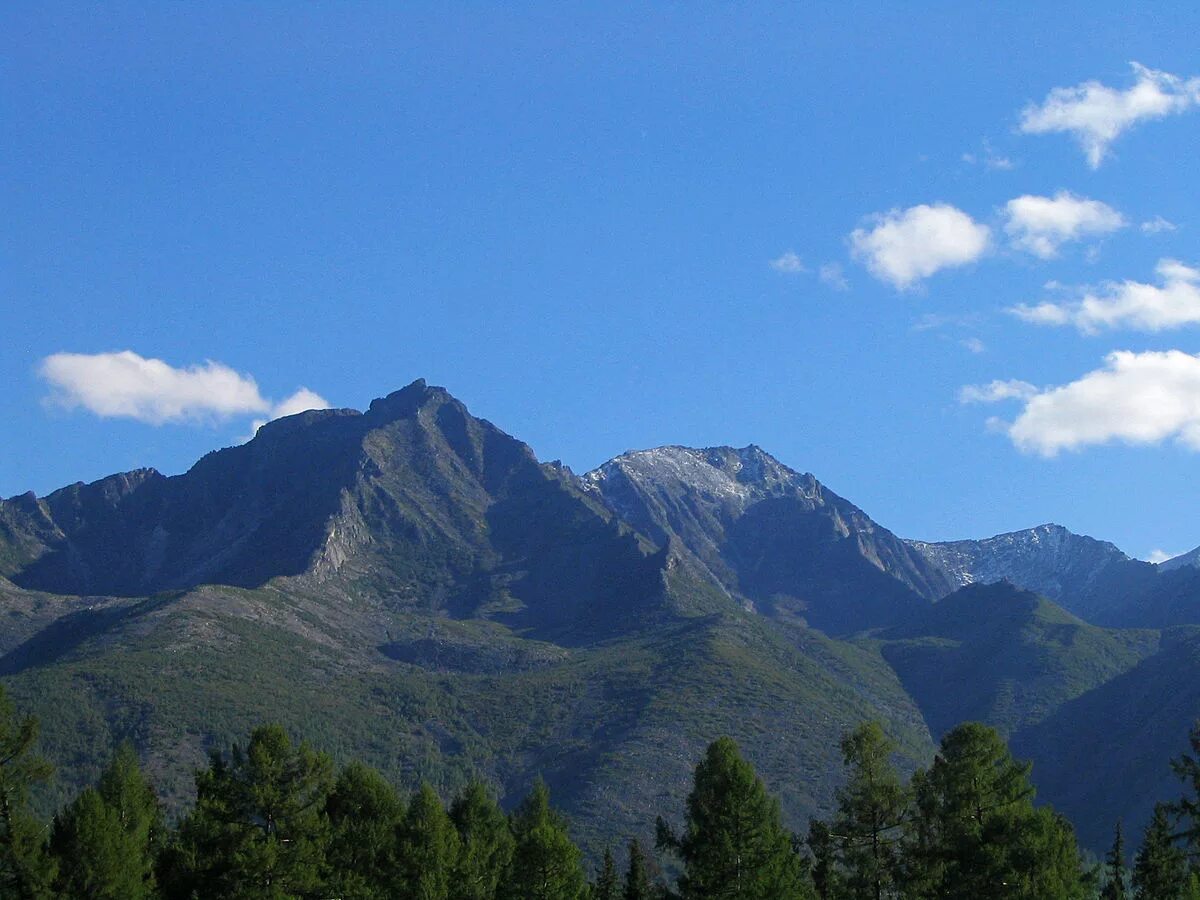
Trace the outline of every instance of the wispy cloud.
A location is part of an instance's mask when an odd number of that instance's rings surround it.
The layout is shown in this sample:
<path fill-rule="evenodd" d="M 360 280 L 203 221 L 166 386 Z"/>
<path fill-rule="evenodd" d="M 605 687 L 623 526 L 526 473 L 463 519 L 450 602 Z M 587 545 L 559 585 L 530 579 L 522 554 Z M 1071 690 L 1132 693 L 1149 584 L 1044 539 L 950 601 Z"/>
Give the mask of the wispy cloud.
<path fill-rule="evenodd" d="M 159 359 L 145 358 L 129 350 L 95 354 L 57 353 L 42 359 L 37 372 L 51 387 L 48 401 L 68 409 L 82 408 L 102 418 L 125 418 L 156 425 L 177 422 L 224 421 L 237 416 L 264 415 L 274 418 L 307 409 L 326 408 L 330 405 L 319 395 L 304 387 L 277 404 L 263 396 L 254 378 L 215 361 L 176 368 Z"/>
<path fill-rule="evenodd" d="M 1008 201 L 1004 208 L 1005 229 L 1014 247 L 1044 259 L 1054 258 L 1064 243 L 1111 233 L 1124 227 L 1126 223 L 1123 216 L 1105 203 L 1077 196 L 1067 191 L 1060 191 L 1052 197 L 1033 195 L 1023 195 Z"/>
<path fill-rule="evenodd" d="M 1151 235 L 1176 231 L 1178 226 L 1158 214 L 1153 219 L 1142 222 L 1139 227 L 1142 232 Z"/>
<path fill-rule="evenodd" d="M 1108 282 L 1096 289 L 1088 288 L 1081 289 L 1082 299 L 1069 302 L 1045 302 L 1035 305 L 1019 305 L 1008 310 L 1023 320 L 1036 324 L 1057 326 L 1072 325 L 1082 332 L 1093 334 L 1105 329 L 1127 328 L 1152 332 L 1200 324 L 1200 270 L 1171 259 L 1161 259 L 1155 269 L 1160 283 L 1156 285 L 1134 281 Z"/>
<path fill-rule="evenodd" d="M 1055 87 L 1041 104 L 1031 104 L 1022 111 L 1019 130 L 1028 134 L 1065 133 L 1073 136 L 1084 151 L 1091 169 L 1098 168 L 1107 154 L 1111 143 L 1128 129 L 1141 122 L 1181 113 L 1200 103 L 1200 78 L 1185 79 L 1169 73 L 1154 70 L 1134 62 L 1132 66 L 1135 78 L 1133 86 L 1125 90 L 1117 90 L 1093 80 L 1071 87 Z"/>
<path fill-rule="evenodd" d="M 902 291 L 941 270 L 966 265 L 980 258 L 990 245 L 990 228 L 976 222 L 966 213 L 948 204 L 915 206 L 872 216 L 869 227 L 856 229 L 849 237 L 854 258 L 862 260 L 873 275 Z"/>
<path fill-rule="evenodd" d="M 1173 440 L 1191 449 L 1200 451 L 1200 356 L 1173 350 L 1161 352 L 1116 351 L 1106 356 L 1105 365 L 1065 385 L 1039 390 L 1022 382 L 992 382 L 1000 386 L 990 396 L 986 385 L 979 389 L 980 401 L 1011 399 L 1000 395 L 1009 390 L 1002 385 L 1014 385 L 1011 398 L 1024 401 L 1024 408 L 1012 423 L 991 420 L 997 429 L 1003 431 L 1020 451 L 1049 457 L 1090 446 L 1119 442 L 1136 445 L 1153 445 Z"/>
<path fill-rule="evenodd" d="M 842 267 L 838 262 L 828 262 L 821 265 L 818 270 L 818 278 L 822 283 L 836 291 L 848 291 L 850 286 Z"/>
<path fill-rule="evenodd" d="M 961 157 L 962 161 L 970 165 L 980 165 L 990 171 L 1009 171 L 1015 168 L 1015 164 L 1012 159 L 996 152 L 988 140 L 984 139 L 982 143 L 982 153 L 969 152 L 963 153 Z"/>
<path fill-rule="evenodd" d="M 1038 394 L 1038 388 L 1030 383 L 1018 380 L 995 380 L 989 383 L 981 385 L 968 385 L 961 388 L 958 397 L 960 403 L 965 405 L 974 404 L 991 404 L 1013 399 L 1028 399 Z"/>
<path fill-rule="evenodd" d="M 800 257 L 794 251 L 788 251 L 770 262 L 771 268 L 778 272 L 789 274 L 798 274 L 803 273 L 807 270 Z"/>

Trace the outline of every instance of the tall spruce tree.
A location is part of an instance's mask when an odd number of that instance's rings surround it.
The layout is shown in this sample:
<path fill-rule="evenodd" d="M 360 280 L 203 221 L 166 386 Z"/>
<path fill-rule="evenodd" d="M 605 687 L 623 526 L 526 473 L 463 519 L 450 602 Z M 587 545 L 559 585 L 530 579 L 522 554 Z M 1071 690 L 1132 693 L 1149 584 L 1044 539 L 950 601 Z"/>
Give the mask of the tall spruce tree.
<path fill-rule="evenodd" d="M 620 885 L 616 869 L 615 859 L 610 849 L 606 848 L 603 854 L 601 866 L 595 880 L 592 885 L 589 900 L 620 900 Z"/>
<path fill-rule="evenodd" d="M 106 900 L 142 900 L 156 895 L 154 867 L 164 836 L 163 816 L 157 797 L 142 773 L 133 746 L 123 742 L 95 788 L 88 788 L 56 819 L 51 844 L 58 863 L 57 890 L 62 896 Z"/>
<path fill-rule="evenodd" d="M 629 842 L 628 851 L 629 860 L 621 896 L 622 900 L 653 900 L 656 892 L 647 862 L 646 856 L 639 840 L 634 839 Z"/>
<path fill-rule="evenodd" d="M 581 863 L 581 852 L 571 840 L 562 816 L 551 807 L 549 788 L 539 778 L 529 794 L 514 812 L 510 821 L 515 840 L 512 862 L 498 896 L 506 900 L 584 900 L 588 889 Z"/>
<path fill-rule="evenodd" d="M 811 819 L 805 842 L 810 855 L 810 873 L 816 900 L 837 900 L 841 895 L 841 882 L 837 867 L 837 862 L 833 838 L 828 823 L 817 819 Z"/>
<path fill-rule="evenodd" d="M 337 896 L 354 897 L 363 900 L 391 898 L 397 863 L 398 832 L 405 813 L 404 804 L 393 786 L 376 770 L 359 762 L 352 762 L 341 771 L 325 805 L 331 831 L 327 857 L 329 894 Z"/>
<path fill-rule="evenodd" d="M 1005 743 L 993 729 L 978 723 L 964 723 L 944 736 L 940 751 L 929 771 L 913 777 L 916 811 L 904 849 L 909 858 L 906 875 L 908 894 L 968 900 L 994 896 L 1022 897 L 1031 900 L 1073 900 L 1085 896 L 1084 875 L 1072 829 L 1063 818 L 1048 810 L 1035 810 L 1029 776 L 1030 766 L 1013 760 Z"/>
<path fill-rule="evenodd" d="M 1145 830 L 1141 846 L 1136 856 L 1132 876 L 1135 900 L 1184 900 L 1188 893 L 1190 880 L 1185 852 L 1175 843 L 1171 818 L 1167 804 L 1156 804 L 1150 823 Z"/>
<path fill-rule="evenodd" d="M 878 722 L 866 722 L 846 735 L 841 743 L 844 764 L 848 770 L 847 783 L 835 793 L 838 806 L 832 826 L 832 836 L 846 887 L 851 896 L 879 900 L 896 895 L 899 873 L 898 844 L 908 809 L 908 792 L 890 761 L 894 746 L 887 738 Z"/>
<path fill-rule="evenodd" d="M 693 788 L 687 800 L 687 821 L 679 837 L 660 817 L 658 825 L 659 846 L 676 851 L 686 867 L 678 883 L 683 900 L 708 900 L 715 897 L 731 900 L 797 900 L 813 896 L 803 864 L 793 847 L 792 839 L 782 826 L 778 802 L 770 796 L 731 738 L 723 737 L 711 744 L 695 771 Z"/>
<path fill-rule="evenodd" d="M 28 808 L 29 793 L 32 787 L 49 779 L 53 769 L 47 761 L 35 753 L 33 748 L 38 732 L 37 719 L 31 716 L 19 717 L 4 688 L 0 684 L 0 897 L 12 897 L 21 900 L 38 900 L 52 896 L 52 886 L 55 876 L 55 863 L 47 849 L 48 829 L 36 820 Z"/>
<path fill-rule="evenodd" d="M 228 758 L 214 752 L 208 768 L 198 773 L 196 809 L 181 823 L 176 840 L 159 871 L 164 893 L 168 898 L 215 897 L 232 898 L 284 898 L 308 896 L 321 890 L 324 882 L 329 828 L 326 805 L 333 784 L 332 763 L 327 754 L 315 752 L 305 744 L 294 746 L 282 726 L 270 725 L 254 730 L 246 747 L 234 744 Z"/>
<path fill-rule="evenodd" d="M 1105 880 L 1101 895 L 1101 900 L 1127 900 L 1126 871 L 1126 852 L 1123 833 L 1122 822 L 1118 820 L 1115 827 L 1113 844 L 1105 856 Z"/>
<path fill-rule="evenodd" d="M 406 816 L 400 828 L 399 853 L 399 879 L 395 896 L 404 900 L 449 900 L 453 873 L 458 863 L 459 839 L 455 827 L 436 792 L 427 784 L 423 784 L 413 797 Z"/>
<path fill-rule="evenodd" d="M 482 782 L 477 781 L 468 785 L 452 806 L 450 815 L 459 835 L 461 846 L 453 882 L 452 897 L 456 900 L 493 900 L 500 884 L 512 861 L 514 841 L 508 821 L 499 805 Z"/>

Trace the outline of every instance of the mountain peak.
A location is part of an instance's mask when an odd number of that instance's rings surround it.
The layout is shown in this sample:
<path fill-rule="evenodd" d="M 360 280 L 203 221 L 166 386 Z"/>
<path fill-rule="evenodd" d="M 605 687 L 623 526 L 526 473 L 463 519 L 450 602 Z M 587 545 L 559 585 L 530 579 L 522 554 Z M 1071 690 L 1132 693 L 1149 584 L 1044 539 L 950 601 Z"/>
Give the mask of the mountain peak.
<path fill-rule="evenodd" d="M 405 387 L 372 401 L 366 414 L 372 418 L 391 420 L 413 416 L 421 409 L 431 405 L 439 405 L 447 401 L 459 403 L 445 388 L 438 386 L 429 386 L 423 378 L 418 378 Z"/>

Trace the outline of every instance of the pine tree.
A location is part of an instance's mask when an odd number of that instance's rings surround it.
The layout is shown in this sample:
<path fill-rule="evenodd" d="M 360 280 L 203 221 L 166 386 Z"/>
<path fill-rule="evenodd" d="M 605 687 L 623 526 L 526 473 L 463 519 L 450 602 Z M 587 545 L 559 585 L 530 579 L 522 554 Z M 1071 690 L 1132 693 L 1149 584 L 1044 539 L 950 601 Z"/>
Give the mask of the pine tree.
<path fill-rule="evenodd" d="M 964 723 L 947 734 L 931 769 L 914 777 L 916 816 L 906 840 L 908 893 L 969 900 L 998 895 L 1054 900 L 1073 900 L 1084 896 L 1084 876 L 1072 829 L 1064 819 L 1049 810 L 1034 810 L 1029 765 L 1015 762 L 996 731 L 978 723 Z"/>
<path fill-rule="evenodd" d="M 841 883 L 837 867 L 833 838 L 827 823 L 817 819 L 811 819 L 805 843 L 808 848 L 811 859 L 811 878 L 817 900 L 837 900 L 841 895 Z"/>
<path fill-rule="evenodd" d="M 500 884 L 512 861 L 514 840 L 504 813 L 483 784 L 477 781 L 470 784 L 454 802 L 450 814 L 458 832 L 461 848 L 452 893 L 453 900 L 493 900 Z"/>
<path fill-rule="evenodd" d="M 622 900 L 653 900 L 655 892 L 650 874 L 648 869 L 646 857 L 640 843 L 637 839 L 632 839 L 628 847 L 629 863 L 625 877 L 622 895 Z"/>
<path fill-rule="evenodd" d="M 1122 824 L 1119 819 L 1115 827 L 1113 844 L 1105 857 L 1105 883 L 1101 896 L 1101 900 L 1126 900 L 1127 896 L 1126 887 L 1126 854 L 1123 833 Z"/>
<path fill-rule="evenodd" d="M 330 894 L 369 900 L 389 898 L 396 867 L 398 832 L 405 812 L 403 803 L 396 791 L 379 772 L 359 762 L 352 762 L 342 770 L 325 804 L 331 831 L 328 858 Z"/>
<path fill-rule="evenodd" d="M 591 888 L 590 900 L 620 900 L 619 886 L 614 857 L 610 849 L 606 848 L 603 855 L 601 868 Z"/>
<path fill-rule="evenodd" d="M 847 783 L 836 794 L 838 808 L 832 827 L 833 837 L 846 885 L 852 896 L 881 900 L 894 895 L 898 873 L 897 846 L 900 828 L 905 822 L 908 804 L 907 791 L 889 760 L 894 748 L 877 722 L 866 722 L 844 737 L 841 744 L 844 763 L 849 771 Z"/>
<path fill-rule="evenodd" d="M 1189 885 L 1189 875 L 1184 851 L 1176 845 L 1172 833 L 1172 826 L 1167 805 L 1159 803 L 1155 807 L 1152 818 L 1144 834 L 1142 844 L 1136 856 L 1132 879 L 1135 900 L 1183 900 Z"/>
<path fill-rule="evenodd" d="M 163 817 L 156 795 L 143 776 L 135 752 L 129 743 L 121 745 L 95 788 L 88 788 L 56 819 L 51 845 L 58 862 L 58 892 L 65 896 L 103 900 L 139 900 L 156 894 L 154 867 L 163 837 Z"/>
<path fill-rule="evenodd" d="M 512 863 L 499 894 L 505 900 L 581 900 L 586 896 L 587 886 L 581 864 L 581 852 L 571 840 L 561 816 L 551 807 L 549 791 L 544 782 L 539 779 L 510 819 L 515 841 Z"/>
<path fill-rule="evenodd" d="M 452 875 L 458 862 L 459 840 L 455 827 L 436 792 L 427 784 L 423 784 L 414 796 L 400 830 L 399 851 L 400 877 L 395 896 L 409 900 L 449 900 Z"/>
<path fill-rule="evenodd" d="M 332 762 L 326 754 L 314 752 L 305 743 L 294 747 L 282 726 L 272 725 L 255 729 L 245 749 L 234 744 L 228 759 L 214 752 L 208 768 L 197 773 L 197 806 L 181 825 L 174 845 L 164 858 L 159 877 L 166 897 L 282 898 L 319 892 L 324 880 L 329 829 L 326 806 L 332 786 Z"/>
<path fill-rule="evenodd" d="M 38 731 L 38 721 L 32 716 L 19 718 L 4 689 L 0 685 L 0 896 L 36 900 L 52 895 L 52 883 L 55 877 L 55 864 L 47 849 L 47 829 L 37 822 L 28 809 L 29 792 L 33 786 L 48 780 L 53 770 L 51 765 L 32 750 Z"/>
<path fill-rule="evenodd" d="M 686 868 L 678 883 L 683 900 L 705 900 L 716 897 L 732 900 L 787 900 L 812 896 L 802 862 L 793 849 L 791 837 L 782 827 L 778 802 L 770 796 L 750 765 L 740 755 L 736 744 L 727 736 L 712 743 L 695 771 L 693 788 L 687 800 L 687 820 L 683 833 L 677 837 L 661 818 L 658 824 L 659 846 L 677 851 Z"/>

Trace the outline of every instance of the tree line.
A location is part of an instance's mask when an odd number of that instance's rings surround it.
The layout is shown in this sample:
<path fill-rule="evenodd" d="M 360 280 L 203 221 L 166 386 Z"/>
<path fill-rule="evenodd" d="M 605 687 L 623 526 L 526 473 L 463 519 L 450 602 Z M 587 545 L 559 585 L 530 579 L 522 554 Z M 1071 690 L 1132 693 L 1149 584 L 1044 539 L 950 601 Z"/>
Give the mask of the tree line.
<path fill-rule="evenodd" d="M 589 881 L 582 855 L 542 781 L 508 814 L 483 783 L 471 783 L 447 805 L 428 784 L 405 798 L 380 773 L 357 761 L 336 770 L 331 757 L 291 738 L 278 724 L 256 728 L 247 742 L 210 755 L 208 766 L 197 773 L 195 805 L 171 825 L 130 744 L 121 745 L 99 779 L 47 823 L 30 812 L 30 791 L 50 777 L 52 768 L 35 750 L 37 722 L 18 715 L 0 686 L 0 899 L 95 898 L 99 900 L 276 900 L 330 898 L 429 900 L 897 900 L 1020 898 L 1027 900 L 1200 900 L 1200 725 L 1191 734 L 1191 750 L 1172 763 L 1187 789 L 1179 801 L 1158 805 L 1130 865 L 1120 824 L 1102 866 L 1084 863 L 1070 823 L 1047 806 L 1034 806 L 1029 764 L 1014 760 L 1001 736 L 981 723 L 966 723 L 947 733 L 932 764 L 905 781 L 890 762 L 895 748 L 877 723 L 867 722 L 847 734 L 840 745 L 847 775 L 829 819 L 811 821 L 805 836 L 793 835 L 783 825 L 778 803 L 729 737 L 714 741 L 698 764 L 681 825 L 657 819 L 653 854 L 635 838 L 622 848 L 621 861 L 609 850 Z M 664 877 L 659 858 L 674 877 Z"/>

